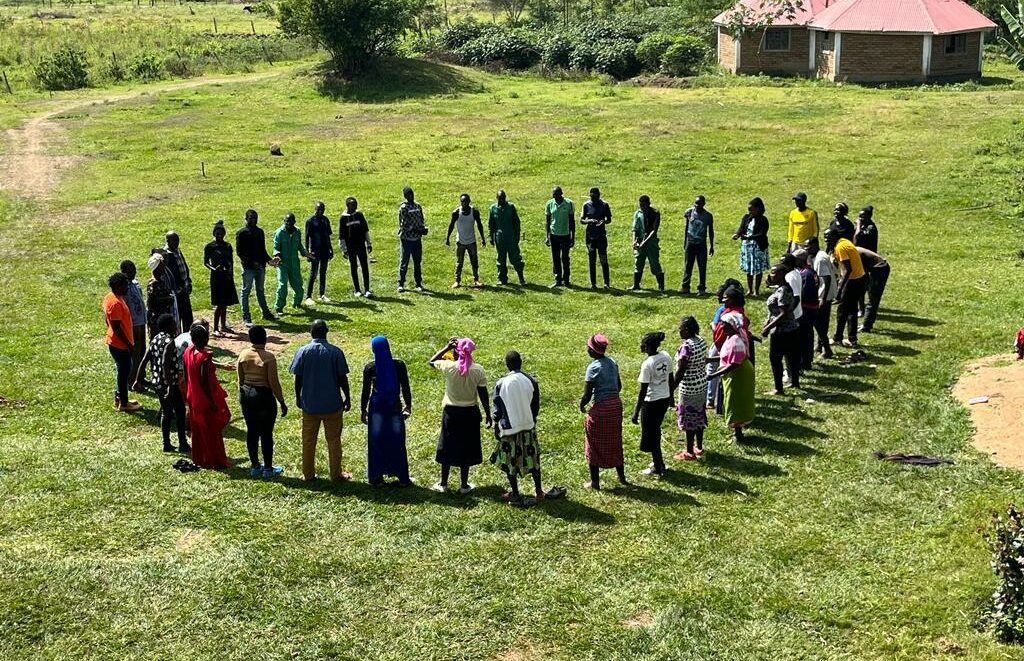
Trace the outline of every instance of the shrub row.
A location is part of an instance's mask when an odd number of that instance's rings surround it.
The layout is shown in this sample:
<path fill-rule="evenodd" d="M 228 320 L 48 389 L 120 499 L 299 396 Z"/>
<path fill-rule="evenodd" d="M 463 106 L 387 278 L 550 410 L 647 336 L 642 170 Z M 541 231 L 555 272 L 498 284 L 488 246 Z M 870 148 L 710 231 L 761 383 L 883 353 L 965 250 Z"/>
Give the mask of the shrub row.
<path fill-rule="evenodd" d="M 633 15 L 616 21 L 600 20 L 577 23 L 564 28 L 514 28 L 499 24 L 486 24 L 468 20 L 452 25 L 441 34 L 438 45 L 442 53 L 463 63 L 476 66 L 496 65 L 512 69 L 527 69 L 537 65 L 605 74 L 618 79 L 630 78 L 644 71 L 665 73 L 676 76 L 695 75 L 708 60 L 711 50 L 702 38 L 689 34 L 652 29 L 666 23 L 643 15 Z"/>
<path fill-rule="evenodd" d="M 150 49 L 136 52 L 124 58 L 113 56 L 102 59 L 93 59 L 83 50 L 72 45 L 66 45 L 40 57 L 33 66 L 33 72 L 38 86 L 45 90 L 71 90 L 103 82 L 146 81 L 158 80 L 170 77 L 190 77 L 200 75 L 209 70 L 228 71 L 242 70 L 266 60 L 268 54 L 272 62 L 298 59 L 308 54 L 312 48 L 303 42 L 280 35 L 208 35 L 176 50 Z"/>

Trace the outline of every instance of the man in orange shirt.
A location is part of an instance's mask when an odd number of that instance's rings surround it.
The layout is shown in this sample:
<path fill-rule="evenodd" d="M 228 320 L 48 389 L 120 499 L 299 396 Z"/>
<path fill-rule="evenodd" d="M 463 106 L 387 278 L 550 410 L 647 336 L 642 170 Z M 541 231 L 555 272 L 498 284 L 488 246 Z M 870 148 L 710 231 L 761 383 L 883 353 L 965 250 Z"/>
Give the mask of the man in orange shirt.
<path fill-rule="evenodd" d="M 115 364 L 116 374 L 115 407 L 118 411 L 127 412 L 137 411 L 141 408 L 138 402 L 128 399 L 129 380 L 132 372 L 132 352 L 134 345 L 132 315 L 124 299 L 128 291 L 130 282 L 124 274 L 119 272 L 109 276 L 108 283 L 111 291 L 104 298 L 102 303 L 106 324 L 105 340 Z"/>
<path fill-rule="evenodd" d="M 836 229 L 830 227 L 825 233 L 826 251 L 834 256 L 841 268 L 842 273 L 839 282 L 837 297 L 838 305 L 836 331 L 832 342 L 837 345 L 842 344 L 853 347 L 857 347 L 857 322 L 859 301 L 865 289 L 867 278 L 860 255 L 852 242 L 848 239 L 842 237 Z M 846 328 L 849 340 L 843 343 L 844 326 Z"/>

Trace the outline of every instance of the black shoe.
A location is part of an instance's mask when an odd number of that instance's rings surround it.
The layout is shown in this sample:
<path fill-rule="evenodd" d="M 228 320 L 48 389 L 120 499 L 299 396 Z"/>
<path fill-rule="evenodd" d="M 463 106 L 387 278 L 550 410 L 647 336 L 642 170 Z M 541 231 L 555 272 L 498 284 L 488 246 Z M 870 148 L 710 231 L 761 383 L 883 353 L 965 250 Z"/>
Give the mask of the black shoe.
<path fill-rule="evenodd" d="M 263 319 L 267 321 L 276 321 L 278 317 L 269 311 L 263 314 Z"/>
<path fill-rule="evenodd" d="M 179 446 L 177 450 L 181 453 L 190 453 L 192 450 L 191 446 L 186 442 L 182 442 Z"/>
<path fill-rule="evenodd" d="M 527 282 L 525 278 L 521 273 L 518 277 L 520 286 L 524 286 L 528 283 Z"/>
<path fill-rule="evenodd" d="M 167 442 L 166 441 L 163 445 L 163 452 L 167 453 L 174 452 L 177 450 L 174 446 Z"/>

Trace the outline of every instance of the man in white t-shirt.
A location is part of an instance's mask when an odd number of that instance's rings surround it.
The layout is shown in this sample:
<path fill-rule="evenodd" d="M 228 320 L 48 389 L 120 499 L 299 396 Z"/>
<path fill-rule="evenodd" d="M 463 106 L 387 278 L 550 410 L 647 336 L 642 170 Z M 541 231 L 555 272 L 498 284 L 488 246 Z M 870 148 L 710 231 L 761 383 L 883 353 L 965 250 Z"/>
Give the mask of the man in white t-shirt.
<path fill-rule="evenodd" d="M 801 301 L 802 279 L 798 269 L 796 267 L 796 261 L 791 253 L 786 253 L 781 257 L 780 262 L 786 269 L 785 279 L 787 283 L 792 291 L 794 298 L 794 308 L 792 312 L 794 320 L 799 321 L 803 314 Z"/>
<path fill-rule="evenodd" d="M 815 322 L 815 329 L 817 336 L 817 349 L 825 359 L 833 357 L 828 334 L 832 307 L 838 291 L 838 284 L 832 259 L 825 251 L 820 250 L 818 237 L 811 237 L 802 244 L 812 261 L 812 265 L 819 279 L 818 293 L 819 297 L 819 304 L 817 316 Z"/>

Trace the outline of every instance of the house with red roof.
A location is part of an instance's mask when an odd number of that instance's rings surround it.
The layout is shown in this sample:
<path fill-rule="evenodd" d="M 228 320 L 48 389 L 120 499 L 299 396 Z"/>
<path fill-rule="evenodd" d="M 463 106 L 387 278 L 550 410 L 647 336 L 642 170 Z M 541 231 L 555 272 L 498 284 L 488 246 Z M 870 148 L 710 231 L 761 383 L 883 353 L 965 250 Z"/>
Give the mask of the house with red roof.
<path fill-rule="evenodd" d="M 838 81 L 865 82 L 949 80 L 980 77 L 985 33 L 997 27 L 988 18 L 961 0 L 805 0 L 792 12 L 780 13 L 773 4 L 756 0 L 739 0 L 738 4 L 713 19 L 718 31 L 718 61 L 721 66 L 737 74 L 800 75 Z"/>

